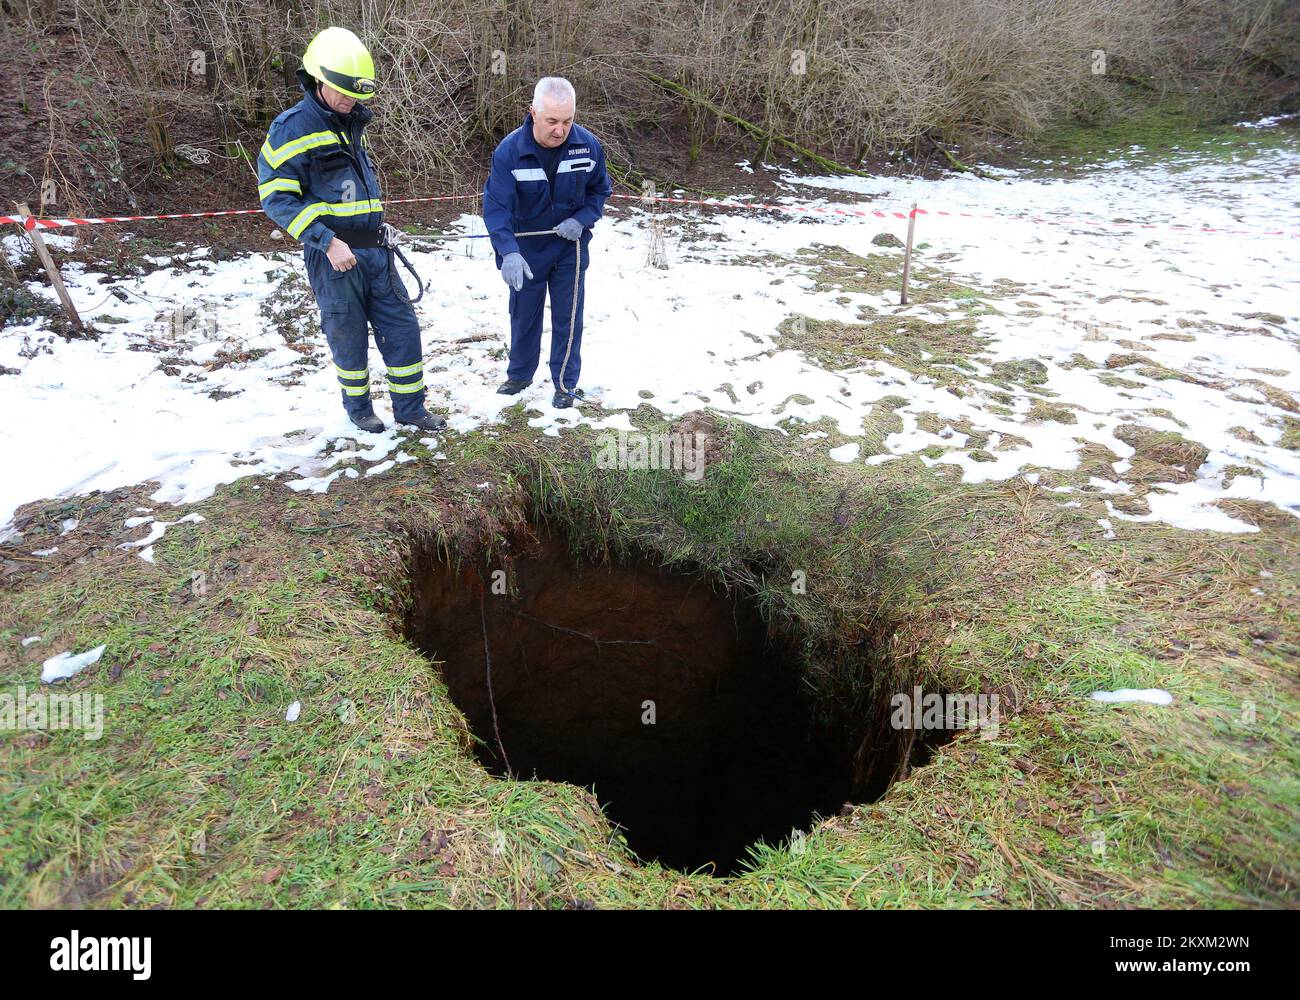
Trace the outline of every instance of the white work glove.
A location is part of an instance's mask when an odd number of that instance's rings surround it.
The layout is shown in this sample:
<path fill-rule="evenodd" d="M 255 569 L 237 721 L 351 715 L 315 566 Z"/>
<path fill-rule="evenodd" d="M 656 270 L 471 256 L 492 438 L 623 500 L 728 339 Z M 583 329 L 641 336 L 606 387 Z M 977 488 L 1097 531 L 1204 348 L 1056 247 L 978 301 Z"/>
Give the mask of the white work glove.
<path fill-rule="evenodd" d="M 521 291 L 526 274 L 527 279 L 533 279 L 533 274 L 527 263 L 520 253 L 516 252 L 507 255 L 503 260 L 501 271 L 503 280 L 516 291 Z"/>
<path fill-rule="evenodd" d="M 576 241 L 580 239 L 582 235 L 584 227 L 576 218 L 569 218 L 556 226 L 556 231 L 559 236 L 571 241 Z"/>

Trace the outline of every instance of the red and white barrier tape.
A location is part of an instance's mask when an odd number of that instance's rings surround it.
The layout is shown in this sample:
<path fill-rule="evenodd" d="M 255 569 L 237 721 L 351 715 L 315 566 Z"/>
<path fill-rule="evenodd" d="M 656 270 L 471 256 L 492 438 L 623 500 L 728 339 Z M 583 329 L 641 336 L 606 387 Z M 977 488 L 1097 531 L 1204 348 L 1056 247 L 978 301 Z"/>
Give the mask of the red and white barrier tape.
<path fill-rule="evenodd" d="M 39 228 L 43 229 L 82 225 L 92 225 L 127 222 L 168 220 L 254 214 L 263 214 L 263 208 L 249 209 L 116 217 L 47 219 L 34 217 L 0 216 L 0 223 L 14 223 L 28 230 Z M 454 195 L 385 200 L 385 204 L 455 200 L 464 198 L 479 197 L 476 193 Z"/>
<path fill-rule="evenodd" d="M 833 215 L 855 218 L 907 219 L 913 214 L 993 220 L 1017 220 L 1035 224 L 1083 227 L 1111 227 L 1130 230 L 1165 231 L 1189 234 L 1242 235 L 1300 237 L 1300 231 L 1264 230 L 1245 228 L 1200 227 L 1165 223 L 1121 222 L 1097 219 L 1090 220 L 1046 218 L 1038 216 L 993 214 L 918 208 L 907 210 L 849 209 L 826 205 L 769 203 L 717 198 L 695 199 L 627 194 L 612 194 L 612 198 L 645 203 L 662 203 L 724 208 L 751 209 Z M 60 228 L 70 226 L 260 214 L 263 209 L 252 209 L 93 218 L 71 218 L 51 219 L 15 216 L 0 216 L 0 223 L 14 223 L 27 230 Z M 476 192 L 450 195 L 385 200 L 385 205 L 461 200 L 480 197 Z"/>

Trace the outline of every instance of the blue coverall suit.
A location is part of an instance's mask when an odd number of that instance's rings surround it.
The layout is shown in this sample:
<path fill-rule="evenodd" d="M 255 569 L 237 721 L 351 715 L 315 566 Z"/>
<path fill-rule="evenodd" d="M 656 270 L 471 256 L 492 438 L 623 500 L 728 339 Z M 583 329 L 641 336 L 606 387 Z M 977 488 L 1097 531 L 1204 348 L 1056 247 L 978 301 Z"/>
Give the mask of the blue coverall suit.
<path fill-rule="evenodd" d="M 580 242 L 582 271 L 588 267 L 592 228 L 602 215 L 604 205 L 612 190 L 601 145 L 594 135 L 577 124 L 572 125 L 558 162 L 553 189 L 544 170 L 541 151 L 533 135 L 533 118 L 528 114 L 523 125 L 504 138 L 495 151 L 483 195 L 483 215 L 500 269 L 504 255 L 520 252 L 532 272 L 520 291 L 510 290 L 511 345 L 507 379 L 518 382 L 530 383 L 539 364 L 544 303 L 549 289 L 552 318 L 550 373 L 556 389 L 574 390 L 581 371 L 580 353 L 585 289 L 579 284 L 577 308 L 568 365 L 561 371 L 569 338 L 577 259 L 574 243 L 556 235 L 516 238 L 513 233 L 547 230 L 572 217 L 584 226 Z"/>
<path fill-rule="evenodd" d="M 305 97 L 274 120 L 258 157 L 259 195 L 265 213 L 291 236 L 303 243 L 307 275 L 321 312 L 321 325 L 331 351 L 346 410 L 351 417 L 373 415 L 369 386 L 367 324 L 373 327 L 375 342 L 384 361 L 395 419 L 405 422 L 423 413 L 425 396 L 419 323 L 390 252 L 383 247 L 352 247 L 358 264 L 347 271 L 334 270 L 325 252 L 336 231 L 357 230 L 377 232 L 384 220 L 379 188 L 363 130 L 374 114 L 359 101 L 347 116 L 339 116 L 315 97 L 315 82 L 301 69 L 297 75 Z"/>

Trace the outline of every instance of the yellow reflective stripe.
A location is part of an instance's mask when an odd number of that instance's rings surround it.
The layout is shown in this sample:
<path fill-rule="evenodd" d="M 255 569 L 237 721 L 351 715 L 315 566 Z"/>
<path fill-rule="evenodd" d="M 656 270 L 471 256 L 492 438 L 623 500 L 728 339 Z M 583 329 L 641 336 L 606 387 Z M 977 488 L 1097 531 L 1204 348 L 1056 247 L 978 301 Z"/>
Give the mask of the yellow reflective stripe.
<path fill-rule="evenodd" d="M 300 237 L 305 228 L 320 215 L 325 207 L 322 203 L 317 203 L 302 209 L 289 224 L 287 230 L 292 237 L 296 238 Z"/>
<path fill-rule="evenodd" d="M 321 131 L 302 136 L 278 147 L 271 147 L 269 137 L 265 140 L 260 152 L 272 168 L 277 168 L 295 156 L 310 149 L 320 146 L 339 143 L 336 135 L 329 131 Z"/>
<path fill-rule="evenodd" d="M 422 361 L 411 365 L 398 367 L 388 367 L 387 371 L 390 376 L 407 376 L 422 371 Z"/>
<path fill-rule="evenodd" d="M 368 369 L 356 370 L 347 370 L 343 369 L 336 364 L 335 367 L 340 378 L 355 379 L 368 378 Z"/>
<path fill-rule="evenodd" d="M 390 391 L 400 393 L 409 393 L 418 391 L 424 388 L 424 383 L 422 378 L 414 383 L 402 385 L 397 384 L 390 381 L 388 383 Z"/>
<path fill-rule="evenodd" d="M 369 388 L 368 386 L 357 387 L 347 386 L 343 386 L 342 388 L 347 395 L 354 396 L 360 396 L 368 394 Z"/>
<path fill-rule="evenodd" d="M 265 199 L 267 195 L 276 191 L 284 191 L 301 194 L 301 186 L 298 180 L 291 178 L 274 178 L 258 186 L 259 199 Z"/>
<path fill-rule="evenodd" d="M 346 216 L 382 211 L 382 206 L 377 198 L 362 201 L 331 203 L 318 202 L 308 206 L 299 212 L 286 228 L 292 237 L 298 238 L 308 225 L 321 215 Z"/>

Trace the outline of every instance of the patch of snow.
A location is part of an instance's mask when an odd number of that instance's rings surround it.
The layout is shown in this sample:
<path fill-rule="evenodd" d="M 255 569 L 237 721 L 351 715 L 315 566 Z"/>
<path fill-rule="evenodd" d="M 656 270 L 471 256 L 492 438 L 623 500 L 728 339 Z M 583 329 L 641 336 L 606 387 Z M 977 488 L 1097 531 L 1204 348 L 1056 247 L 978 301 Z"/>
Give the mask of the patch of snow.
<path fill-rule="evenodd" d="M 144 523 L 152 523 L 149 533 L 143 538 L 118 544 L 117 548 L 122 550 L 134 548 L 140 548 L 139 556 L 146 561 L 151 563 L 155 562 L 153 546 L 155 542 L 162 538 L 168 528 L 176 524 L 191 523 L 200 523 L 206 519 L 194 511 L 174 521 L 168 522 L 156 520 L 152 517 L 144 518 L 128 518 L 124 524 L 126 528 L 137 527 Z"/>
<path fill-rule="evenodd" d="M 1285 114 L 1265 117 L 1255 121 L 1245 121 L 1236 123 L 1236 127 L 1247 128 L 1268 128 L 1290 119 L 1296 117 L 1298 113 Z"/>
<path fill-rule="evenodd" d="M 338 469 L 322 477 L 310 477 L 286 482 L 287 487 L 298 492 L 305 492 L 324 493 L 332 481 L 344 473 L 345 469 Z"/>
<path fill-rule="evenodd" d="M 1112 703 L 1141 702 L 1165 706 L 1172 703 L 1173 698 L 1170 693 L 1161 689 L 1120 689 L 1113 691 L 1098 690 L 1092 693 L 1091 698 L 1097 702 Z"/>

